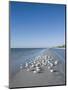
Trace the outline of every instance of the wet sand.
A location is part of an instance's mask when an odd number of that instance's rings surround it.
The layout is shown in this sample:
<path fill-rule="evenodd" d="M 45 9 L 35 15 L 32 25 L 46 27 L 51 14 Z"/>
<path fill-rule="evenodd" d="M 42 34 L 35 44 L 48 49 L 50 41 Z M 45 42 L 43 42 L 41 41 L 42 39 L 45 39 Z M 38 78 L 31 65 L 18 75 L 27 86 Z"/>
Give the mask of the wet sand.
<path fill-rule="evenodd" d="M 54 72 L 50 72 L 50 71 L 47 66 L 45 66 L 43 67 L 41 72 L 39 73 L 34 73 L 31 71 L 27 71 L 24 69 L 20 70 L 12 79 L 10 79 L 9 83 L 9 87 L 12 88 L 19 87 L 23 87 L 38 86 L 49 86 L 53 85 L 51 86 L 56 85 L 65 85 L 65 63 L 61 61 L 63 60 L 60 60 L 60 58 L 54 54 L 55 53 L 50 50 L 46 50 L 48 51 L 44 54 L 49 55 L 50 55 L 54 57 L 54 59 L 56 59 L 60 62 L 55 66 L 54 67 Z"/>

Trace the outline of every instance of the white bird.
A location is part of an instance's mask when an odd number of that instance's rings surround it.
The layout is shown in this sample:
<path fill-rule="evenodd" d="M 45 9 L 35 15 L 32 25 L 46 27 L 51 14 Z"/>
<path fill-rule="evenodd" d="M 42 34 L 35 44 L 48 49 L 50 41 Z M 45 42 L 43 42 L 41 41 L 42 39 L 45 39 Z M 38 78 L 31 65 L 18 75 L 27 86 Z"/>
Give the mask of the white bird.
<path fill-rule="evenodd" d="M 48 63 L 44 60 L 41 61 L 43 67 L 45 65 Z"/>
<path fill-rule="evenodd" d="M 27 71 L 30 71 L 29 67 L 28 69 L 27 67 Z"/>
<path fill-rule="evenodd" d="M 32 68 L 34 67 L 34 64 L 33 64 L 29 67 Z"/>
<path fill-rule="evenodd" d="M 48 59 L 47 63 L 50 64 L 50 61 Z"/>
<path fill-rule="evenodd" d="M 52 62 L 48 60 L 48 63 L 52 68 L 53 64 Z"/>
<path fill-rule="evenodd" d="M 33 73 L 37 73 L 37 71 L 33 71 Z"/>
<path fill-rule="evenodd" d="M 40 67 L 36 67 L 36 71 L 37 73 L 40 72 Z"/>
<path fill-rule="evenodd" d="M 40 72 L 40 68 L 39 67 L 35 67 L 35 71 L 34 69 L 33 73 L 39 73 Z"/>
<path fill-rule="evenodd" d="M 48 70 L 49 69 L 52 67 L 48 66 Z"/>
<path fill-rule="evenodd" d="M 49 59 L 48 58 L 46 54 L 44 57 L 45 57 L 45 60 Z"/>
<path fill-rule="evenodd" d="M 54 63 L 56 66 L 58 63 L 57 59 Z"/>
<path fill-rule="evenodd" d="M 50 66 L 53 67 L 53 63 L 50 63 Z"/>
<path fill-rule="evenodd" d="M 20 69 L 24 68 L 23 67 L 21 63 L 20 65 Z"/>
<path fill-rule="evenodd" d="M 29 67 L 28 66 L 28 63 L 26 61 L 25 68 Z"/>
<path fill-rule="evenodd" d="M 53 68 L 52 70 L 51 68 L 50 72 L 54 72 Z"/>

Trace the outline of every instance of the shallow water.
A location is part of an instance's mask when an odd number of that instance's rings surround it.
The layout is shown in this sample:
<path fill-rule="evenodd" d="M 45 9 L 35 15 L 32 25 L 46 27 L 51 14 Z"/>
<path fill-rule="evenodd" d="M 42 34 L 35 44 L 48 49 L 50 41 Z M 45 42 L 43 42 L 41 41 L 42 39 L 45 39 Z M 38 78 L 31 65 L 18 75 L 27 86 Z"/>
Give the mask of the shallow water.
<path fill-rule="evenodd" d="M 20 64 L 22 64 L 24 68 L 25 62 L 29 62 L 34 60 L 36 56 L 43 54 L 42 53 L 47 51 L 47 49 L 45 48 L 11 48 L 10 51 L 10 57 L 9 64 L 10 70 L 9 68 L 10 72 L 10 76 L 12 76 L 17 72 L 20 70 Z M 65 62 L 64 59 L 65 61 L 65 49 L 51 49 L 51 51 L 52 51 L 57 55 L 58 55 L 59 58 Z"/>
<path fill-rule="evenodd" d="M 54 50 L 54 52 L 60 59 L 61 60 L 64 62 L 65 62 L 65 49 L 61 49 L 57 48 L 54 49 L 55 48 L 51 49 L 53 52 Z"/>
<path fill-rule="evenodd" d="M 17 72 L 18 72 L 20 68 L 20 64 L 22 64 L 24 68 L 25 62 L 29 62 L 34 60 L 35 57 L 41 54 L 43 53 L 41 52 L 43 52 L 47 49 L 39 48 L 11 48 L 10 51 L 10 60 L 9 65 L 10 63 L 9 67 L 10 65 L 10 74 L 12 75 Z"/>

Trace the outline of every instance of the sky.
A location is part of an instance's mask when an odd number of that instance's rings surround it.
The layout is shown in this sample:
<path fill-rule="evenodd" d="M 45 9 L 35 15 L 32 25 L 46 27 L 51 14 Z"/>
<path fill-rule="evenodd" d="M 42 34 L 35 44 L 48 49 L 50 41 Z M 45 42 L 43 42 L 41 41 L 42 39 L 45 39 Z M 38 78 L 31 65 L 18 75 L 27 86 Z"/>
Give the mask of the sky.
<path fill-rule="evenodd" d="M 61 45 L 65 44 L 65 7 L 64 5 L 50 4 L 43 4 L 33 3 L 17 2 L 10 2 L 10 43 L 11 48 L 38 48 L 43 47 L 41 48 L 47 47 L 51 47 L 59 45 Z"/>

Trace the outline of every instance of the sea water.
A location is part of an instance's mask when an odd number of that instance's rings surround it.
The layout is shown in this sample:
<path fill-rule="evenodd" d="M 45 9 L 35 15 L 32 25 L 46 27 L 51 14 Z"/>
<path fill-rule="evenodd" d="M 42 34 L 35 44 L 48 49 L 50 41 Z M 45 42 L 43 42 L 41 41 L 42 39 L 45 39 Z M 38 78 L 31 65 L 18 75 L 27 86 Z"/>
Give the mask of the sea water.
<path fill-rule="evenodd" d="M 65 62 L 65 47 L 64 49 L 58 48 L 53 48 L 52 51 L 54 51 L 54 52 L 60 59 L 61 60 L 64 62 Z"/>

